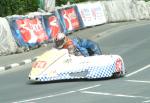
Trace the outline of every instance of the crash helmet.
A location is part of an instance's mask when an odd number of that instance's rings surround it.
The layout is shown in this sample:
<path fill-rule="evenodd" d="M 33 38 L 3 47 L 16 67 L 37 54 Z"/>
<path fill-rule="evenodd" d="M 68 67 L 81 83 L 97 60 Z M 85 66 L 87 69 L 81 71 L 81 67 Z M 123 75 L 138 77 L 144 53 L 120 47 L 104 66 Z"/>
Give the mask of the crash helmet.
<path fill-rule="evenodd" d="M 55 39 L 55 43 L 57 48 L 63 48 L 63 47 L 66 42 L 66 35 L 63 33 L 58 33 Z"/>

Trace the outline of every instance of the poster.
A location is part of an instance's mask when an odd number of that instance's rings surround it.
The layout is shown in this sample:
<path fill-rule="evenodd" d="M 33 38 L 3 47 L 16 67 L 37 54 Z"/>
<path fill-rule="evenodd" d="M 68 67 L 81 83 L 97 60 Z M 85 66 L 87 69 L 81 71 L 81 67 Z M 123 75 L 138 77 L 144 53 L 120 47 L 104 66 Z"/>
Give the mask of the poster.
<path fill-rule="evenodd" d="M 65 26 L 67 30 L 67 31 L 71 31 L 79 29 L 80 26 L 78 18 L 76 14 L 76 12 L 74 8 L 72 6 L 71 8 L 63 9 L 62 8 L 61 12 L 64 22 Z"/>
<path fill-rule="evenodd" d="M 81 18 L 83 23 L 84 27 L 92 26 L 102 24 L 107 22 L 107 21 L 106 17 L 104 13 L 104 10 L 100 2 L 95 2 L 94 4 L 93 2 L 91 6 L 91 3 L 81 4 L 77 4 L 77 7 Z"/>
<path fill-rule="evenodd" d="M 41 22 L 38 18 L 29 19 L 31 18 L 27 18 L 25 19 L 20 19 L 16 20 L 16 23 L 18 27 L 18 31 L 19 30 L 22 37 L 24 41 L 25 42 L 30 44 L 31 43 L 41 43 L 46 40 L 48 40 L 48 36 L 46 34 L 46 32 L 45 32 Z"/>

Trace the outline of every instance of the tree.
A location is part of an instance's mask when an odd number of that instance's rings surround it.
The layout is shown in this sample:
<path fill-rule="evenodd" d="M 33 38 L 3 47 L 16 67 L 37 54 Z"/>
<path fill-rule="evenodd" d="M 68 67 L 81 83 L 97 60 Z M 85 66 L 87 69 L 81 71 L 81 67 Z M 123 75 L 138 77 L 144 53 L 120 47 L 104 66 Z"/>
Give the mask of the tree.
<path fill-rule="evenodd" d="M 84 2 L 89 0 L 56 0 L 56 6 L 66 5 L 68 1 L 72 4 L 75 3 Z"/>
<path fill-rule="evenodd" d="M 0 0 L 0 13 L 1 11 L 0 16 L 4 17 L 2 16 L 6 16 L 16 14 L 24 14 L 28 12 L 30 12 L 37 11 L 38 7 L 38 0 Z"/>

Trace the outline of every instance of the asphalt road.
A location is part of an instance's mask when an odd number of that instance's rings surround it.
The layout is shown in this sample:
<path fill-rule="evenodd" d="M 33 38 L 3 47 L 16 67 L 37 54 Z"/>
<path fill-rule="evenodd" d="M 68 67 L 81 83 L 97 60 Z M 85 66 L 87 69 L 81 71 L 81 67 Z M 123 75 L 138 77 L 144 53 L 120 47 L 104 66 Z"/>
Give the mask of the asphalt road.
<path fill-rule="evenodd" d="M 149 56 L 150 50 L 150 31 L 149 26 L 150 28 L 150 23 L 146 22 L 140 23 L 135 23 L 131 25 L 129 24 L 124 26 L 120 26 L 116 28 L 109 28 L 109 30 L 99 34 L 99 27 L 94 27 L 87 30 L 79 31 L 75 33 L 88 34 L 93 33 L 92 39 L 94 39 L 100 44 L 102 51 L 112 54 L 117 54 L 121 55 L 124 60 L 127 71 L 126 77 L 117 79 L 101 80 L 93 80 L 95 81 L 87 80 L 63 81 L 58 82 L 38 83 L 30 83 L 28 80 L 28 75 L 32 64 L 27 64 L 23 66 L 17 67 L 0 73 L 0 103 L 61 103 L 59 102 L 66 103 L 150 103 L 150 88 L 149 90 L 150 82 L 150 54 Z M 114 26 L 119 24 L 111 24 Z M 105 30 L 108 29 L 106 25 Z M 90 37 L 87 34 L 86 37 Z M 81 35 L 84 36 L 86 35 Z"/>

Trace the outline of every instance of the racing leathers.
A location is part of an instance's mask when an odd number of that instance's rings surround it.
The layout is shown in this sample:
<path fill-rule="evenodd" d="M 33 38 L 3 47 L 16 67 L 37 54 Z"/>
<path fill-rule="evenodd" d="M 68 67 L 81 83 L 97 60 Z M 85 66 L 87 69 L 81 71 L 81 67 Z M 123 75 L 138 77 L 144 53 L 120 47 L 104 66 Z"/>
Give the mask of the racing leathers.
<path fill-rule="evenodd" d="M 87 56 L 97 55 L 101 55 L 102 54 L 101 50 L 97 44 L 96 42 L 95 44 L 95 42 L 88 39 L 74 38 L 72 39 L 73 43 L 80 52 L 82 55 L 86 57 Z"/>
<path fill-rule="evenodd" d="M 75 44 L 74 46 L 74 44 L 72 40 L 73 39 L 68 38 L 67 36 L 66 39 L 64 46 L 63 44 L 63 48 L 65 49 L 68 49 L 69 54 L 72 54 L 77 56 L 82 55 L 78 49 L 77 49 Z"/>
<path fill-rule="evenodd" d="M 58 37 L 55 39 L 55 44 L 57 48 L 62 49 L 60 48 L 68 49 L 68 51 L 70 54 L 74 54 L 74 55 L 78 56 L 82 55 L 86 57 L 87 56 L 97 55 L 101 55 L 101 51 L 98 45 L 94 42 L 88 39 L 82 39 L 78 37 L 76 37 L 72 38 L 72 39 L 66 36 L 64 35 L 66 34 L 60 33 L 56 36 Z"/>

